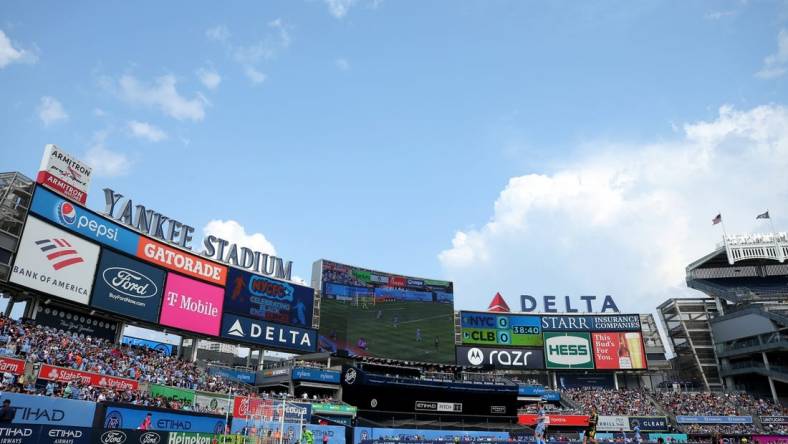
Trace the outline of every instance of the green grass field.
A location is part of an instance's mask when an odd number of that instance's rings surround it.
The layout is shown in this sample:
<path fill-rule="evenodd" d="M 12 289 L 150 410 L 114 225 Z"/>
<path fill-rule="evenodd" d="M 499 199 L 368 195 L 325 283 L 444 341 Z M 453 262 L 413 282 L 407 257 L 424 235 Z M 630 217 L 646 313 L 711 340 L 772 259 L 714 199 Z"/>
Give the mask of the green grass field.
<path fill-rule="evenodd" d="M 338 348 L 345 348 L 346 343 L 355 354 L 365 354 L 357 346 L 358 338 L 363 337 L 367 342 L 367 355 L 397 359 L 449 363 L 455 362 L 454 342 L 453 308 L 451 304 L 439 304 L 416 302 L 393 302 L 370 305 L 366 308 L 323 298 L 321 304 L 321 320 L 320 335 L 329 337 L 332 332 L 336 332 Z M 421 329 L 421 342 L 416 340 L 416 329 Z M 398 327 L 394 326 L 394 316 L 398 317 Z M 382 311 L 382 319 L 377 319 L 378 311 Z M 436 350 L 434 338 L 438 337 L 438 346 Z"/>

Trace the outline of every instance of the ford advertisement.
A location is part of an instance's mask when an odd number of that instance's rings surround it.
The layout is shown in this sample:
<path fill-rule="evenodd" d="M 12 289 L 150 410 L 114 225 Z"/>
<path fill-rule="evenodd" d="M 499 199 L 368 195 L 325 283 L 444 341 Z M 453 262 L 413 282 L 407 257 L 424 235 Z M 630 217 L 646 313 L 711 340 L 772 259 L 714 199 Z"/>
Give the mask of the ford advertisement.
<path fill-rule="evenodd" d="M 155 323 L 158 319 L 166 273 L 162 270 L 105 249 L 102 253 L 94 286 L 91 305 L 97 308 L 137 319 Z"/>

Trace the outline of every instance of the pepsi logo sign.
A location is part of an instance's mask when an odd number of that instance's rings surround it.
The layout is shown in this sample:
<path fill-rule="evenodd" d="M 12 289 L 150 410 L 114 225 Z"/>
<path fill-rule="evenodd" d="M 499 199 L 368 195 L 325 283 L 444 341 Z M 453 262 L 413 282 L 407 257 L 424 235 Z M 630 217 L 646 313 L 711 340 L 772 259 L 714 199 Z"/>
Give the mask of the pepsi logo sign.
<path fill-rule="evenodd" d="M 158 289 L 153 280 L 139 272 L 127 268 L 119 267 L 108 267 L 102 274 L 102 278 L 106 284 L 118 292 L 130 297 L 137 298 L 149 298 L 158 294 Z"/>
<path fill-rule="evenodd" d="M 72 203 L 64 201 L 57 205 L 56 214 L 59 222 L 64 225 L 73 225 L 77 218 L 77 214 L 76 209 Z"/>

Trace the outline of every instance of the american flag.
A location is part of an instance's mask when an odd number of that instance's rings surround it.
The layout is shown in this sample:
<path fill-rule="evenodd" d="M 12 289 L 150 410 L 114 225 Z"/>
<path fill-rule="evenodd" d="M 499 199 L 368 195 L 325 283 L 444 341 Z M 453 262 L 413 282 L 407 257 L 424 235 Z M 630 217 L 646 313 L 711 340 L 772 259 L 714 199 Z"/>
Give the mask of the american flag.
<path fill-rule="evenodd" d="M 79 256 L 78 250 L 77 252 L 66 239 L 60 238 L 54 238 L 39 240 L 35 242 L 46 256 L 55 270 L 59 270 L 66 267 L 79 263 L 84 262 L 83 258 Z"/>
<path fill-rule="evenodd" d="M 721 214 L 719 214 L 715 217 L 714 217 L 712 221 L 713 225 L 714 225 L 718 224 L 722 222 L 722 219 Z"/>

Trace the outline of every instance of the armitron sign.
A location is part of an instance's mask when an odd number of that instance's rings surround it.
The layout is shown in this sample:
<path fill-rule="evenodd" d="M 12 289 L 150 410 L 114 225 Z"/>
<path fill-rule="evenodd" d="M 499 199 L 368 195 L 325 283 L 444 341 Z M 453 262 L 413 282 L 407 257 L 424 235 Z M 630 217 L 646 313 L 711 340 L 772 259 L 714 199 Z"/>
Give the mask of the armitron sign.
<path fill-rule="evenodd" d="M 45 148 L 36 181 L 40 184 L 58 193 L 63 196 L 83 204 L 86 202 L 91 177 L 92 169 L 86 164 L 52 144 L 48 144 Z"/>

